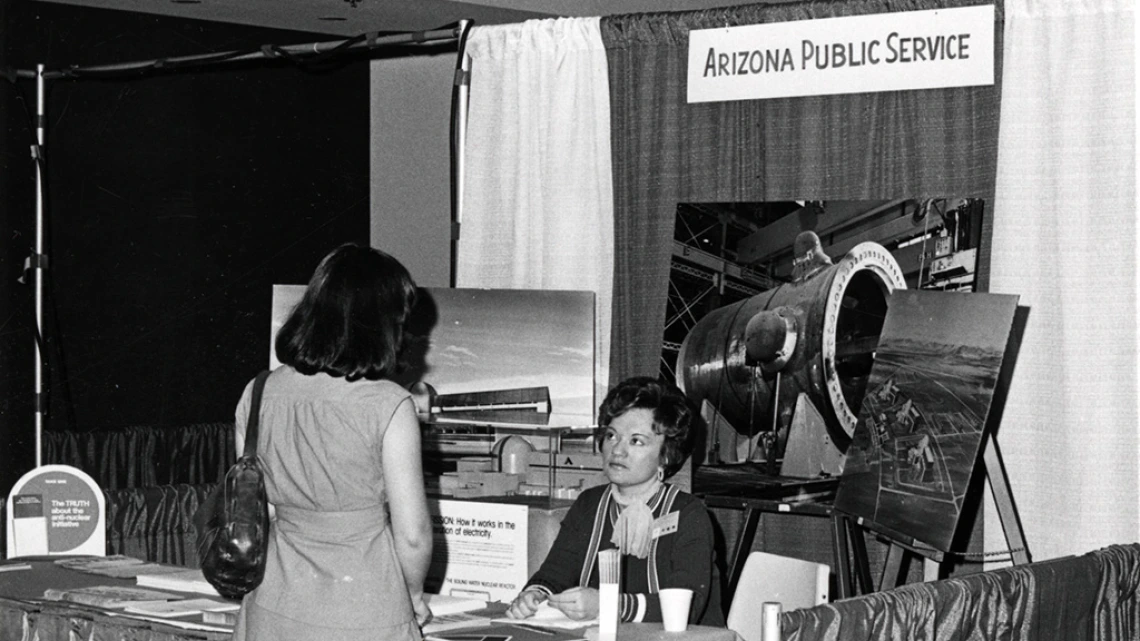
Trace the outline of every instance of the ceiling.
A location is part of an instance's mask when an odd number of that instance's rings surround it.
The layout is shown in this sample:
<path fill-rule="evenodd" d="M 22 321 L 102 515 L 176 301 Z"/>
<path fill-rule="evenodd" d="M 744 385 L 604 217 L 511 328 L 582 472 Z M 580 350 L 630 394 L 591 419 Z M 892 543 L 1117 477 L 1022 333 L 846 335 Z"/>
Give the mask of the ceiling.
<path fill-rule="evenodd" d="M 478 0 L 467 2 L 441 0 L 37 0 L 47 2 L 240 24 L 320 34 L 352 36 L 375 31 L 424 31 L 451 24 L 463 19 L 472 20 L 477 25 L 499 24 L 557 16 L 594 16 L 655 11 L 673 11 L 741 4 L 741 0 Z"/>

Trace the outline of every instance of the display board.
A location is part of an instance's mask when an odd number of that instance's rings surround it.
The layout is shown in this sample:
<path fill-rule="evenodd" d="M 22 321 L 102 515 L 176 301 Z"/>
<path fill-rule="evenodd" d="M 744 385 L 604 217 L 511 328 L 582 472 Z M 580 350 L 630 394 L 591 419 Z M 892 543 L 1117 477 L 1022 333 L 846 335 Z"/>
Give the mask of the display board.
<path fill-rule="evenodd" d="M 576 291 L 423 288 L 408 324 L 408 343 L 405 355 L 409 370 L 403 373 L 401 383 L 427 382 L 440 395 L 546 386 L 550 390 L 550 413 L 591 418 L 597 408 L 594 396 L 594 292 Z M 273 348 L 275 336 L 306 289 L 300 285 L 274 285 L 270 342 L 270 368 L 280 365 Z"/>
<path fill-rule="evenodd" d="M 887 314 L 856 427 L 835 500 L 835 511 L 859 518 L 864 525 L 949 551 L 984 438 L 986 425 L 1019 298 L 1011 295 L 953 293 L 917 290 L 897 290 L 889 297 Z"/>

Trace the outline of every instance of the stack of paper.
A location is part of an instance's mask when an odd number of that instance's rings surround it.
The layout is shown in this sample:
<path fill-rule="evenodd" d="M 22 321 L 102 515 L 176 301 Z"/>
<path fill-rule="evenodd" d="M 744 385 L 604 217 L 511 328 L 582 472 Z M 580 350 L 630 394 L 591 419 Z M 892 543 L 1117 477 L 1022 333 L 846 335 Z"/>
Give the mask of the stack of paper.
<path fill-rule="evenodd" d="M 159 591 L 140 588 L 109 585 L 97 585 L 68 589 L 58 589 L 50 588 L 44 591 L 44 598 L 48 600 L 60 600 L 108 608 L 117 608 L 143 601 L 149 602 L 176 599 L 178 595 Z"/>
<path fill-rule="evenodd" d="M 208 583 L 200 569 L 185 569 L 175 572 L 152 574 L 140 574 L 135 578 L 138 585 L 184 592 L 192 592 L 220 596 L 216 589 Z"/>
<path fill-rule="evenodd" d="M 486 614 L 472 614 L 473 611 L 485 609 L 488 604 L 484 601 L 476 599 L 436 594 L 424 594 L 425 600 L 432 612 L 433 618 L 423 629 L 424 634 L 429 634 L 452 629 L 488 625 L 492 622 L 490 616 Z"/>
<path fill-rule="evenodd" d="M 485 608 L 487 605 L 486 601 L 467 597 L 459 597 L 447 595 L 426 593 L 424 596 L 426 602 L 434 615 L 439 616 L 471 611 Z"/>
<path fill-rule="evenodd" d="M 571 619 L 564 613 L 546 602 L 542 602 L 536 610 L 535 614 L 528 618 L 519 620 L 504 617 L 493 619 L 497 623 L 526 624 L 545 628 L 574 629 L 598 625 L 598 618 L 582 620 Z"/>
<path fill-rule="evenodd" d="M 196 598 L 173 601 L 160 601 L 138 602 L 123 607 L 125 612 L 158 617 L 177 617 L 198 614 L 205 612 L 228 612 L 240 609 L 240 604 L 205 598 Z"/>
<path fill-rule="evenodd" d="M 183 567 L 151 563 L 135 558 L 122 555 L 114 555 L 105 557 L 98 557 L 90 556 L 56 560 L 55 564 L 75 571 L 117 578 L 134 578 L 141 574 L 158 574 L 185 571 Z"/>

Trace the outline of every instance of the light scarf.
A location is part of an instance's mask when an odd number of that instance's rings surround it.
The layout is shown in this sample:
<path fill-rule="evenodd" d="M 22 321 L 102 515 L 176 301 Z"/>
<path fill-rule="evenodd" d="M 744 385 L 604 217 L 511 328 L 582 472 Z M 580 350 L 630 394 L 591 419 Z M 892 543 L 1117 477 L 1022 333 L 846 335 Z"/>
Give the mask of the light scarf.
<path fill-rule="evenodd" d="M 634 556 L 642 560 L 648 556 L 651 545 L 651 530 L 654 517 L 647 503 L 656 495 L 662 484 L 662 480 L 658 479 L 644 491 L 637 495 L 624 497 L 620 495 L 616 486 L 611 487 L 611 498 L 622 507 L 615 523 L 611 542 L 615 544 L 622 554 Z"/>

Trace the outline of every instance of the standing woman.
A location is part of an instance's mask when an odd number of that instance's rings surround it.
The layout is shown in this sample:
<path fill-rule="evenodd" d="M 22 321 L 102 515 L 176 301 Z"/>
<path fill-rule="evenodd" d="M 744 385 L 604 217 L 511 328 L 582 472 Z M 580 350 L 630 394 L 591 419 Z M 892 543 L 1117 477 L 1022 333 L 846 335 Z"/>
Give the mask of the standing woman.
<path fill-rule="evenodd" d="M 689 622 L 724 626 L 714 559 L 713 529 L 704 502 L 664 481 L 680 469 L 693 448 L 693 412 L 682 392 L 674 386 L 649 378 L 632 378 L 619 383 L 607 395 L 600 408 L 598 436 L 608 484 L 586 489 L 569 509 L 544 563 L 508 608 L 510 618 L 530 618 L 544 601 L 573 619 L 590 619 L 598 616 L 598 551 L 616 548 L 622 551 L 622 568 L 619 615 L 624 622 L 660 622 L 662 618 L 657 592 L 663 588 L 687 588 L 693 591 Z"/>
<path fill-rule="evenodd" d="M 268 377 L 262 398 L 258 447 L 273 521 L 264 581 L 245 597 L 235 629 L 234 640 L 378 640 L 413 641 L 421 638 L 419 626 L 432 616 L 423 599 L 423 582 L 430 562 L 432 538 L 421 469 L 420 429 L 410 394 L 389 379 L 396 370 L 405 321 L 414 302 L 416 287 L 407 270 L 394 258 L 378 250 L 346 244 L 330 252 L 317 267 L 303 297 L 277 335 L 275 347 L 280 366 Z M 252 383 L 247 385 L 236 410 L 236 451 L 242 451 Z"/>

